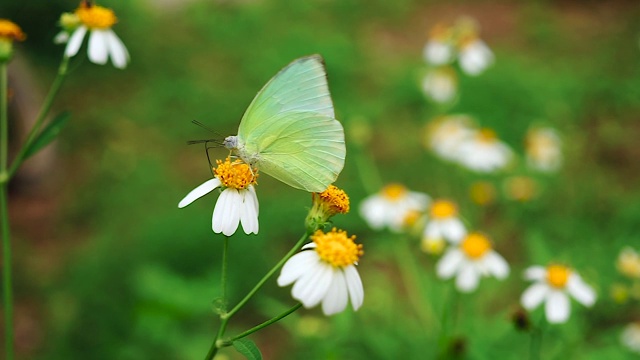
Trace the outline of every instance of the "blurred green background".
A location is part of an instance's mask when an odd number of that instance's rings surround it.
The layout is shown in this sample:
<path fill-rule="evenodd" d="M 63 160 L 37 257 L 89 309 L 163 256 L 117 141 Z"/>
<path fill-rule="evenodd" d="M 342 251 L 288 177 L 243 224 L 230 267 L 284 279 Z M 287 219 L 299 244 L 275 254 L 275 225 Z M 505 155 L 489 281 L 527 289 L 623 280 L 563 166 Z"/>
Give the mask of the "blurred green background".
<path fill-rule="evenodd" d="M 461 307 L 450 345 L 452 357 L 475 359 L 520 359 L 529 355 L 529 334 L 516 331 L 509 320 L 526 285 L 520 274 L 525 267 L 559 260 L 575 267 L 598 292 L 598 303 L 589 311 L 574 302 L 569 323 L 548 328 L 543 341 L 542 358 L 607 359 L 632 357 L 617 340 L 623 325 L 640 318 L 638 300 L 619 304 L 608 296 L 612 285 L 623 280 L 614 267 L 617 254 L 626 245 L 640 245 L 640 165 L 640 6 L 637 1 L 385 1 L 381 0 L 102 1 L 98 4 L 113 8 L 120 19 L 114 28 L 132 55 L 126 71 L 89 63 L 84 47 L 54 106 L 54 113 L 69 109 L 73 114 L 52 155 L 33 173 L 24 173 L 12 184 L 11 203 L 15 265 L 17 351 L 23 359 L 188 359 L 203 358 L 218 328 L 212 302 L 219 294 L 221 236 L 211 232 L 211 215 L 216 197 L 212 194 L 180 211 L 176 204 L 188 191 L 212 176 L 203 147 L 185 142 L 216 136 L 190 123 L 195 118 L 223 135 L 234 135 L 244 110 L 265 82 L 292 59 L 317 52 L 324 56 L 337 117 L 346 128 L 348 159 L 337 184 L 351 196 L 352 212 L 335 218 L 335 225 L 357 235 L 366 252 L 358 267 L 366 290 L 363 309 L 325 318 L 319 309 L 303 310 L 252 336 L 267 359 L 424 359 L 438 356 L 439 318 L 451 291 L 451 282 L 438 281 L 433 274 L 435 258 L 420 252 L 417 240 L 370 230 L 357 213 L 358 203 L 371 192 L 357 161 L 371 157 L 384 182 L 402 182 L 414 190 L 456 200 L 471 227 L 488 233 L 513 269 L 506 282 L 484 279 L 476 293 L 460 296 Z M 504 175 L 479 176 L 440 160 L 422 147 L 422 129 L 441 109 L 425 100 L 419 86 L 424 64 L 421 53 L 430 28 L 439 21 L 451 22 L 463 14 L 477 19 L 483 38 L 496 54 L 496 63 L 479 77 L 459 77 L 460 99 L 447 112 L 471 114 L 522 155 L 524 136 L 530 124 L 542 121 L 563 133 L 565 163 L 558 174 L 537 178 L 544 191 L 529 202 L 510 201 L 501 196 L 488 206 L 478 206 L 469 199 L 469 185 L 479 180 L 490 182 L 500 194 Z M 301 236 L 311 196 L 262 175 L 257 190 L 260 203 L 260 232 L 258 236 L 233 235 L 230 249 L 231 303 L 238 301 Z M 31 1 L 0 4 L 0 16 L 16 21 L 28 35 L 10 69 L 22 66 L 28 70 L 12 73 L 12 82 L 33 81 L 33 92 L 44 94 L 53 78 L 64 47 L 51 44 L 60 12 L 76 9 L 77 1 Z M 230 336 L 263 321 L 294 304 L 288 288 L 278 288 L 272 279 L 230 325 Z M 371 129 L 372 141 L 363 149 L 355 148 L 350 132 L 355 124 Z M 408 279 L 402 265 L 407 256 L 414 259 L 420 278 Z M 225 349 L 220 358 L 242 358 L 231 349 Z M 221 149 L 211 153 L 220 159 L 228 154 Z M 532 175 L 517 166 L 513 174 Z"/>

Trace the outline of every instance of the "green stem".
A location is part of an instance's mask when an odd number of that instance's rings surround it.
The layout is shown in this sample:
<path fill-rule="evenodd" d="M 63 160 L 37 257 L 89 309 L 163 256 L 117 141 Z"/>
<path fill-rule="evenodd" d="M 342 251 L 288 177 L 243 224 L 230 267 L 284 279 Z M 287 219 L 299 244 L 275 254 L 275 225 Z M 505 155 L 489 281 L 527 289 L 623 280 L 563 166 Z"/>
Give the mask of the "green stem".
<path fill-rule="evenodd" d="M 227 297 L 226 291 L 227 285 L 228 253 L 228 246 L 229 238 L 228 236 L 224 236 L 223 246 L 221 278 L 221 288 L 222 310 L 226 312 Z"/>
<path fill-rule="evenodd" d="M 277 316 L 260 324 L 237 335 L 223 342 L 221 346 L 230 346 L 235 341 L 239 339 L 243 338 L 268 326 L 284 318 L 297 310 L 302 307 L 302 303 L 299 303 Z"/>
<path fill-rule="evenodd" d="M 545 324 L 544 314 L 541 319 L 537 325 L 531 331 L 531 335 L 529 353 L 529 360 L 539 360 L 540 356 L 542 341 L 543 332 L 543 328 Z"/>
<path fill-rule="evenodd" d="M 1 64 L 0 73 L 0 165 L 0 221 L 2 228 L 3 268 L 3 286 L 4 308 L 5 336 L 5 359 L 12 360 L 14 356 L 13 300 L 12 283 L 12 262 L 10 232 L 10 228 L 8 210 L 8 186 L 9 178 L 7 174 L 8 142 L 8 124 L 7 87 L 8 83 L 7 76 L 7 62 Z"/>
<path fill-rule="evenodd" d="M 19 151 L 16 157 L 13 161 L 9 169 L 8 176 L 10 179 L 15 173 L 24 160 L 27 151 L 38 134 L 44 120 L 49 112 L 54 99 L 56 96 L 63 82 L 68 70 L 69 57 L 65 55 L 62 60 L 56 76 L 46 97 L 34 124 L 29 133 L 25 142 Z"/>
<path fill-rule="evenodd" d="M 205 360 L 211 360 L 220 348 L 226 346 L 222 338 L 226 329 L 228 322 L 233 315 L 239 311 L 279 268 L 283 266 L 286 261 L 299 249 L 310 234 L 306 232 L 284 257 L 259 281 L 254 287 L 232 310 L 227 313 L 220 314 L 221 322 L 219 330 L 210 348 Z"/>

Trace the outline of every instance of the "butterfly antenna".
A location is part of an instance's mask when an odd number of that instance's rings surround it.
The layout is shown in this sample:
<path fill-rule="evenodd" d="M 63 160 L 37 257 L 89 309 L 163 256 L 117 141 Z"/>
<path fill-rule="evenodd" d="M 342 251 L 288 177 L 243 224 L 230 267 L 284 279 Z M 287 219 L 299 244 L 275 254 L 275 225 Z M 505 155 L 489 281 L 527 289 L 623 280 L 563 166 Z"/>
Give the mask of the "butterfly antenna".
<path fill-rule="evenodd" d="M 204 141 L 205 147 L 205 151 L 207 156 L 208 162 L 210 166 L 211 170 L 214 167 L 211 161 L 209 153 L 209 149 L 215 148 L 215 146 L 210 146 L 207 144 L 211 141 L 206 140 Z"/>
<path fill-rule="evenodd" d="M 197 120 L 192 120 L 192 123 L 220 137 L 220 138 L 224 138 L 224 136 L 216 131 L 205 125 L 199 121 Z"/>

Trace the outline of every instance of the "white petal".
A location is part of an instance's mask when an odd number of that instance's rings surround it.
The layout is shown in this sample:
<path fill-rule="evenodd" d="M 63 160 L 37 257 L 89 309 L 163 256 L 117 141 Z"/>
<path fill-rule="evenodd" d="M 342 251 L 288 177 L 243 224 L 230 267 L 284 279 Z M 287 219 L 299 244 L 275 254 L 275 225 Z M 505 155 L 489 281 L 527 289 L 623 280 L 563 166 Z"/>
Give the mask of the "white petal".
<path fill-rule="evenodd" d="M 315 251 L 303 251 L 293 256 L 285 263 L 277 280 L 278 285 L 282 287 L 291 284 L 313 268 L 314 268 L 315 264 L 319 262 L 319 257 Z"/>
<path fill-rule="evenodd" d="M 69 40 L 65 49 L 65 56 L 70 57 L 75 56 L 78 52 L 82 44 L 85 35 L 88 29 L 84 26 L 80 26 L 74 31 Z"/>
<path fill-rule="evenodd" d="M 345 276 L 350 299 L 351 300 L 352 308 L 356 311 L 360 308 L 363 303 L 364 297 L 364 292 L 362 282 L 358 272 L 355 266 L 351 265 L 344 268 Z"/>
<path fill-rule="evenodd" d="M 447 279 L 453 276 L 457 271 L 462 263 L 464 256 L 460 250 L 456 249 L 449 249 L 443 256 L 439 261 L 436 266 L 438 276 L 443 279 Z"/>
<path fill-rule="evenodd" d="M 387 223 L 387 214 L 386 210 L 387 204 L 378 197 L 374 195 L 366 199 L 361 203 L 360 210 L 361 215 L 371 228 L 378 230 L 384 227 Z"/>
<path fill-rule="evenodd" d="M 178 207 L 182 208 L 190 204 L 197 199 L 207 194 L 215 189 L 221 185 L 221 181 L 216 178 L 207 181 L 197 187 L 190 192 L 179 202 Z"/>
<path fill-rule="evenodd" d="M 526 280 L 535 281 L 542 281 L 546 279 L 547 275 L 547 271 L 545 267 L 541 266 L 532 266 L 528 268 L 527 268 L 524 273 L 524 277 Z"/>
<path fill-rule="evenodd" d="M 342 270 L 334 271 L 332 282 L 322 302 L 322 309 L 325 315 L 332 315 L 341 312 L 345 309 L 348 302 L 348 296 L 347 285 L 344 272 Z"/>
<path fill-rule="evenodd" d="M 221 192 L 221 194 L 214 208 L 212 219 L 212 228 L 215 233 L 222 233 L 227 236 L 231 236 L 236 231 L 239 224 L 241 200 L 237 190 L 228 188 Z"/>
<path fill-rule="evenodd" d="M 108 47 L 107 32 L 104 30 L 91 30 L 89 37 L 89 43 L 88 56 L 91 62 L 101 65 L 107 64 L 108 56 Z"/>
<path fill-rule="evenodd" d="M 460 291 L 465 292 L 470 292 L 476 289 L 478 285 L 480 278 L 480 274 L 479 270 L 472 263 L 466 263 L 461 267 L 456 279 L 456 286 Z"/>
<path fill-rule="evenodd" d="M 125 68 L 129 59 L 129 55 L 127 49 L 117 35 L 110 29 L 105 31 L 106 35 L 106 39 L 108 46 L 110 56 L 115 67 L 121 69 Z"/>
<path fill-rule="evenodd" d="M 54 44 L 62 44 L 68 42 L 69 38 L 69 34 L 68 32 L 63 30 L 56 35 L 53 40 Z"/>
<path fill-rule="evenodd" d="M 240 217 L 240 221 L 242 225 L 244 232 L 247 234 L 253 233 L 256 234 L 258 233 L 258 216 L 256 212 L 256 207 L 254 203 L 254 196 L 247 190 L 240 190 L 243 201 L 241 208 Z"/>
<path fill-rule="evenodd" d="M 535 308 L 544 300 L 548 293 L 549 289 L 547 285 L 543 283 L 535 283 L 527 288 L 521 297 L 520 301 L 523 307 L 528 310 L 531 310 Z"/>
<path fill-rule="evenodd" d="M 442 222 L 442 230 L 444 238 L 455 244 L 459 243 L 467 234 L 466 229 L 464 225 L 460 219 L 456 218 L 452 218 L 446 220 Z"/>
<path fill-rule="evenodd" d="M 570 310 L 570 303 L 567 294 L 561 291 L 553 290 L 547 295 L 547 299 L 545 309 L 546 316 L 549 323 L 563 323 L 567 321 L 569 316 Z"/>
<path fill-rule="evenodd" d="M 253 197 L 253 201 L 255 208 L 256 218 L 259 214 L 259 204 L 255 188 L 253 185 L 249 185 L 247 189 L 248 189 L 250 195 Z"/>
<path fill-rule="evenodd" d="M 500 255 L 493 250 L 485 255 L 483 261 L 485 270 L 486 269 L 493 275 L 498 279 L 503 279 L 507 277 L 509 273 L 509 266 L 505 259 Z"/>
<path fill-rule="evenodd" d="M 584 282 L 578 274 L 572 273 L 569 278 L 567 282 L 566 288 L 570 295 L 571 295 L 579 302 L 584 305 L 588 307 L 592 306 L 596 300 L 596 295 L 593 289 L 588 285 Z"/>
<path fill-rule="evenodd" d="M 325 296 L 332 282 L 334 270 L 331 266 L 323 262 L 319 262 L 313 265 L 315 266 L 297 280 L 292 289 L 292 296 L 303 303 L 306 308 L 310 308 L 316 306 Z"/>

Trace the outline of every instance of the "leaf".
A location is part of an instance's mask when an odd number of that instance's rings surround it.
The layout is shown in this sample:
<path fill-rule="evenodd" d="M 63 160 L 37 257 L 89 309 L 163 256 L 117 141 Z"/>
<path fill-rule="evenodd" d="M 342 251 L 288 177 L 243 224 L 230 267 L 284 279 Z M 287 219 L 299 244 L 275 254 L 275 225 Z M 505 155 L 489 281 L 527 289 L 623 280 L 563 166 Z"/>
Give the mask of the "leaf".
<path fill-rule="evenodd" d="M 262 360 L 262 356 L 256 344 L 252 341 L 245 338 L 233 341 L 233 345 L 236 350 L 243 355 L 249 360 Z"/>
<path fill-rule="evenodd" d="M 59 134 L 62 128 L 65 126 L 69 119 L 71 114 L 69 111 L 64 111 L 56 116 L 36 137 L 27 150 L 26 150 L 24 158 L 26 159 L 35 154 L 55 139 Z"/>

